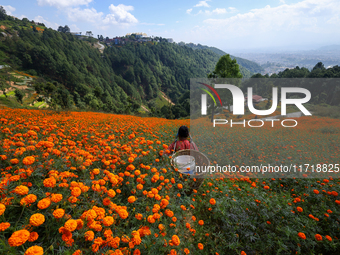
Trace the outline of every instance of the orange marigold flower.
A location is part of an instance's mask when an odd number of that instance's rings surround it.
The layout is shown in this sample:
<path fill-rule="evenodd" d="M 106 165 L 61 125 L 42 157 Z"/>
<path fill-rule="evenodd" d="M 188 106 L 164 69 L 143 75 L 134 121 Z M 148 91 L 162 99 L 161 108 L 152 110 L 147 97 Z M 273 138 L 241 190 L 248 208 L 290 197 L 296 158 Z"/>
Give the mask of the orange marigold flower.
<path fill-rule="evenodd" d="M 56 179 L 52 177 L 50 178 L 48 178 L 43 181 L 43 183 L 44 187 L 48 187 L 52 188 L 55 187 L 56 183 Z"/>
<path fill-rule="evenodd" d="M 202 243 L 198 243 L 198 248 L 201 250 L 203 250 L 204 246 Z"/>
<path fill-rule="evenodd" d="M 184 252 L 185 254 L 189 254 L 190 252 L 188 248 L 184 248 Z"/>
<path fill-rule="evenodd" d="M 4 223 L 0 223 L 0 231 L 4 231 L 8 228 L 9 228 L 11 224 L 7 222 L 2 222 Z"/>
<path fill-rule="evenodd" d="M 171 255 L 177 255 L 177 251 L 173 249 L 171 249 L 170 254 Z"/>
<path fill-rule="evenodd" d="M 65 222 L 64 227 L 67 230 L 71 232 L 75 230 L 76 230 L 78 224 L 76 220 L 70 219 L 69 220 Z"/>
<path fill-rule="evenodd" d="M 148 216 L 147 221 L 150 223 L 155 223 L 155 219 L 154 219 L 153 215 L 149 215 L 151 216 Z"/>
<path fill-rule="evenodd" d="M 19 162 L 19 160 L 15 158 L 16 159 L 11 159 L 10 162 L 12 164 L 18 164 Z"/>
<path fill-rule="evenodd" d="M 6 208 L 6 206 L 4 204 L 0 203 L 0 216 L 5 212 Z"/>
<path fill-rule="evenodd" d="M 241 251 L 241 255 L 248 255 L 243 251 Z"/>
<path fill-rule="evenodd" d="M 27 205 L 31 204 L 35 202 L 37 198 L 37 196 L 33 194 L 30 194 L 25 197 L 21 199 L 20 204 L 21 205 Z"/>
<path fill-rule="evenodd" d="M 29 247 L 25 252 L 24 255 L 43 255 L 44 252 L 42 247 L 38 246 L 31 246 L 33 247 Z"/>
<path fill-rule="evenodd" d="M 143 216 L 143 215 L 139 213 L 135 215 L 135 218 L 139 220 L 142 220 Z"/>
<path fill-rule="evenodd" d="M 271 222 L 269 221 L 265 222 L 268 224 L 271 224 Z"/>
<path fill-rule="evenodd" d="M 332 213 L 334 212 L 329 209 L 326 211 L 331 214 Z"/>
<path fill-rule="evenodd" d="M 114 222 L 114 218 L 110 216 L 106 216 L 103 220 L 103 224 L 106 226 L 111 226 Z"/>
<path fill-rule="evenodd" d="M 63 195 L 61 194 L 52 194 L 51 197 L 51 201 L 55 203 L 56 203 L 60 202 L 63 198 Z"/>
<path fill-rule="evenodd" d="M 65 210 L 60 208 L 55 210 L 54 209 L 53 216 L 57 219 L 59 219 L 63 217 L 65 213 Z"/>
<path fill-rule="evenodd" d="M 338 193 L 336 191 L 332 191 L 331 194 L 334 196 L 338 196 Z"/>
<path fill-rule="evenodd" d="M 119 215 L 122 219 L 126 219 L 127 218 L 129 214 L 126 210 L 122 209 L 121 211 L 120 209 L 118 213 Z"/>
<path fill-rule="evenodd" d="M 269 186 L 265 185 L 267 186 L 264 186 L 264 189 L 269 189 Z"/>
<path fill-rule="evenodd" d="M 38 202 L 38 205 L 37 205 L 39 209 L 45 209 L 49 207 L 51 203 L 51 200 L 49 198 L 45 198 L 43 199 Z"/>
<path fill-rule="evenodd" d="M 37 213 L 35 214 L 33 214 L 30 218 L 30 224 L 33 226 L 38 226 L 42 225 L 45 221 L 45 216 L 43 214 Z"/>
<path fill-rule="evenodd" d="M 319 191 L 315 189 L 312 191 L 316 194 L 319 194 Z"/>
<path fill-rule="evenodd" d="M 94 238 L 94 232 L 92 231 L 89 231 L 85 232 L 84 236 L 86 241 L 92 241 Z"/>
<path fill-rule="evenodd" d="M 209 201 L 211 205 L 215 205 L 216 204 L 216 200 L 213 198 L 212 197 Z"/>
<path fill-rule="evenodd" d="M 71 192 L 72 196 L 77 197 L 79 197 L 81 194 L 81 189 L 78 187 L 74 187 Z"/>
<path fill-rule="evenodd" d="M 23 159 L 23 164 L 28 165 L 30 165 L 34 163 L 35 162 L 35 158 L 32 156 L 28 156 Z"/>
<path fill-rule="evenodd" d="M 303 209 L 301 207 L 297 207 L 297 211 L 299 212 L 303 212 Z"/>
<path fill-rule="evenodd" d="M 306 237 L 304 233 L 300 232 L 299 231 L 298 235 L 300 238 L 305 239 L 306 239 Z"/>
<path fill-rule="evenodd" d="M 202 226 L 203 224 L 204 226 L 204 221 L 203 220 L 199 220 L 198 223 L 198 224 Z"/>
<path fill-rule="evenodd" d="M 28 230 L 24 229 L 23 230 L 19 230 L 14 232 L 8 240 L 9 245 L 13 247 L 14 246 L 19 246 L 25 243 L 28 239 L 30 235 L 30 232 Z"/>
<path fill-rule="evenodd" d="M 183 186 L 182 184 L 178 184 L 177 186 L 180 190 L 181 188 L 182 190 Z"/>
<path fill-rule="evenodd" d="M 33 242 L 37 240 L 39 236 L 37 232 L 31 232 L 29 237 L 28 240 L 29 242 Z"/>
<path fill-rule="evenodd" d="M 322 241 L 322 236 L 320 234 L 316 234 L 315 237 L 316 240 L 318 241 Z"/>
<path fill-rule="evenodd" d="M 136 197 L 134 196 L 129 196 L 128 199 L 129 204 L 130 203 L 134 203 L 136 201 Z"/>
<path fill-rule="evenodd" d="M 180 244 L 180 240 L 178 236 L 177 235 L 173 235 L 171 239 L 173 245 L 178 246 Z"/>
<path fill-rule="evenodd" d="M 72 255 L 82 255 L 83 254 L 81 250 L 79 250 L 79 249 L 75 251 Z"/>
<path fill-rule="evenodd" d="M 332 238 L 328 235 L 325 236 L 325 237 L 328 241 L 332 241 Z"/>
<path fill-rule="evenodd" d="M 116 192 L 112 189 L 110 189 L 107 191 L 107 195 L 112 198 L 116 196 Z"/>
<path fill-rule="evenodd" d="M 13 191 L 15 193 L 19 195 L 24 195 L 28 194 L 29 190 L 29 189 L 28 187 L 23 185 L 20 185 L 16 187 Z"/>

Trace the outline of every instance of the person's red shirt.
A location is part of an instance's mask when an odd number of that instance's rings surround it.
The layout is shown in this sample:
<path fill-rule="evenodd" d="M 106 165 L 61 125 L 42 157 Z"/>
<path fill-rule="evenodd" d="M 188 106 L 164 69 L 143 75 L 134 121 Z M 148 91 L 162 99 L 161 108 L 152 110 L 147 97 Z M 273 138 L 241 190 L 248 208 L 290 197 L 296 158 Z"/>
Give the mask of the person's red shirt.
<path fill-rule="evenodd" d="M 194 142 L 191 142 L 191 143 L 186 139 L 184 140 L 180 140 L 176 142 L 176 149 L 175 146 L 175 142 L 174 142 L 168 147 L 168 151 L 169 149 L 170 153 L 173 153 L 174 147 L 176 152 L 180 150 L 189 149 L 195 150 L 198 151 L 198 149 Z"/>

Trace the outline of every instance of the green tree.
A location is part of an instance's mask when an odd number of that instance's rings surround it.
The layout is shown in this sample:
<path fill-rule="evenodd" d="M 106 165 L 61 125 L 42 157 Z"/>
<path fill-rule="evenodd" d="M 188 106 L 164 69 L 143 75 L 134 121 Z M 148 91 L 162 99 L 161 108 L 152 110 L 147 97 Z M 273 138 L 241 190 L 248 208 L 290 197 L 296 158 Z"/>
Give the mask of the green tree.
<path fill-rule="evenodd" d="M 231 59 L 230 54 L 225 54 L 227 55 L 222 56 L 218 61 L 213 72 L 208 74 L 208 78 L 242 78 L 242 74 L 241 74 L 239 66 L 237 63 L 236 59 Z M 230 103 L 232 99 L 232 96 L 231 91 L 227 90 L 222 92 L 227 94 L 225 95 L 228 107 L 229 112 L 231 108 Z M 211 104 L 211 108 L 212 106 L 211 113 L 211 120 L 213 123 L 215 108 L 216 108 L 212 102 Z"/>
<path fill-rule="evenodd" d="M 227 55 L 222 56 L 217 63 L 213 72 L 208 74 L 208 78 L 242 78 L 242 74 L 241 74 L 239 66 L 237 63 L 236 59 L 232 60 L 229 54 L 225 54 Z"/>
<path fill-rule="evenodd" d="M 6 20 L 7 18 L 6 10 L 2 7 L 4 6 L 0 6 L 0 20 Z"/>
<path fill-rule="evenodd" d="M 7 99 L 6 89 L 10 87 L 8 83 L 7 85 L 7 82 L 3 80 L 0 80 L 0 88 L 3 92 L 3 93 L 6 97 Z"/>
<path fill-rule="evenodd" d="M 16 89 L 15 92 L 15 96 L 20 103 L 23 104 L 23 99 L 25 95 L 25 94 L 22 90 Z"/>

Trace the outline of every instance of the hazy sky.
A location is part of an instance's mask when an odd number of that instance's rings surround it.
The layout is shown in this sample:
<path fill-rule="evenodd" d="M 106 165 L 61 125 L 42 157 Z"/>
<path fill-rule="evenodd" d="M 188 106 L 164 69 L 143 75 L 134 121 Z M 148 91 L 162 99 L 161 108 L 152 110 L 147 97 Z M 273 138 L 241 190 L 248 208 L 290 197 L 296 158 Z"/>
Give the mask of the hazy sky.
<path fill-rule="evenodd" d="M 196 0 L 148 1 L 94 0 L 0 0 L 0 5 L 4 6 L 8 14 L 21 18 L 26 17 L 30 20 L 35 20 L 55 29 L 60 25 L 68 25 L 73 31 L 85 33 L 85 31 L 91 30 L 95 36 L 100 35 L 112 37 L 124 35 L 133 32 L 144 32 L 150 35 L 172 38 L 177 42 L 190 42 L 217 47 L 228 52 L 230 50 L 273 47 L 283 47 L 298 45 L 319 46 L 333 44 L 339 44 L 340 34 L 340 0 L 241 0 L 237 1 L 221 0 L 210 0 L 202 1 Z"/>

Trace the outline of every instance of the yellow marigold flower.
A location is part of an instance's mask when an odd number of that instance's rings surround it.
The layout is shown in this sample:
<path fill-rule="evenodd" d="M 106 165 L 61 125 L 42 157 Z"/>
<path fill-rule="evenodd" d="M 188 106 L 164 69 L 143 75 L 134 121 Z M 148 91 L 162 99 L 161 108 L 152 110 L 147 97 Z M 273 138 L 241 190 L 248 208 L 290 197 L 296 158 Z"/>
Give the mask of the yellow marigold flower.
<path fill-rule="evenodd" d="M 134 203 L 136 201 L 136 197 L 134 196 L 129 196 L 128 201 L 130 203 Z"/>
<path fill-rule="evenodd" d="M 38 206 L 39 209 L 45 209 L 49 207 L 51 203 L 50 199 L 49 198 L 45 198 L 39 201 L 37 206 Z"/>
<path fill-rule="evenodd" d="M 89 231 L 85 232 L 84 236 L 86 241 L 92 241 L 94 238 L 94 232 L 92 231 Z"/>
<path fill-rule="evenodd" d="M 28 248 L 24 254 L 25 255 L 43 255 L 44 252 L 42 247 L 38 246 L 33 246 L 29 248 Z"/>
<path fill-rule="evenodd" d="M 33 242 L 37 240 L 39 236 L 37 232 L 31 232 L 29 237 L 28 240 L 29 242 Z"/>
<path fill-rule="evenodd" d="M 28 194 L 29 190 L 27 186 L 21 185 L 17 186 L 13 191 L 14 193 L 20 195 L 24 195 Z"/>
<path fill-rule="evenodd" d="M 5 212 L 6 208 L 6 206 L 4 204 L 0 203 L 0 216 Z"/>
<path fill-rule="evenodd" d="M 55 210 L 54 209 L 53 216 L 57 219 L 59 219 L 63 217 L 65 213 L 65 210 L 60 208 Z"/>
<path fill-rule="evenodd" d="M 28 230 L 24 229 L 23 230 L 19 230 L 14 232 L 8 240 L 9 245 L 13 247 L 14 246 L 19 246 L 25 243 L 28 239 L 30 235 L 30 232 Z"/>
<path fill-rule="evenodd" d="M 10 227 L 10 223 L 6 222 L 2 222 L 4 223 L 0 223 L 0 231 L 4 231 L 8 228 Z"/>
<path fill-rule="evenodd" d="M 33 214 L 30 218 L 30 224 L 34 226 L 38 226 L 42 225 L 45 221 L 45 216 L 43 214 L 37 213 L 35 214 Z"/>
<path fill-rule="evenodd" d="M 28 165 L 30 165 L 34 163 L 35 162 L 35 158 L 32 156 L 28 156 L 23 159 L 23 164 Z"/>
<path fill-rule="evenodd" d="M 67 221 L 66 221 L 64 225 L 65 229 L 71 232 L 75 230 L 76 230 L 78 224 L 76 220 L 71 219 Z"/>

